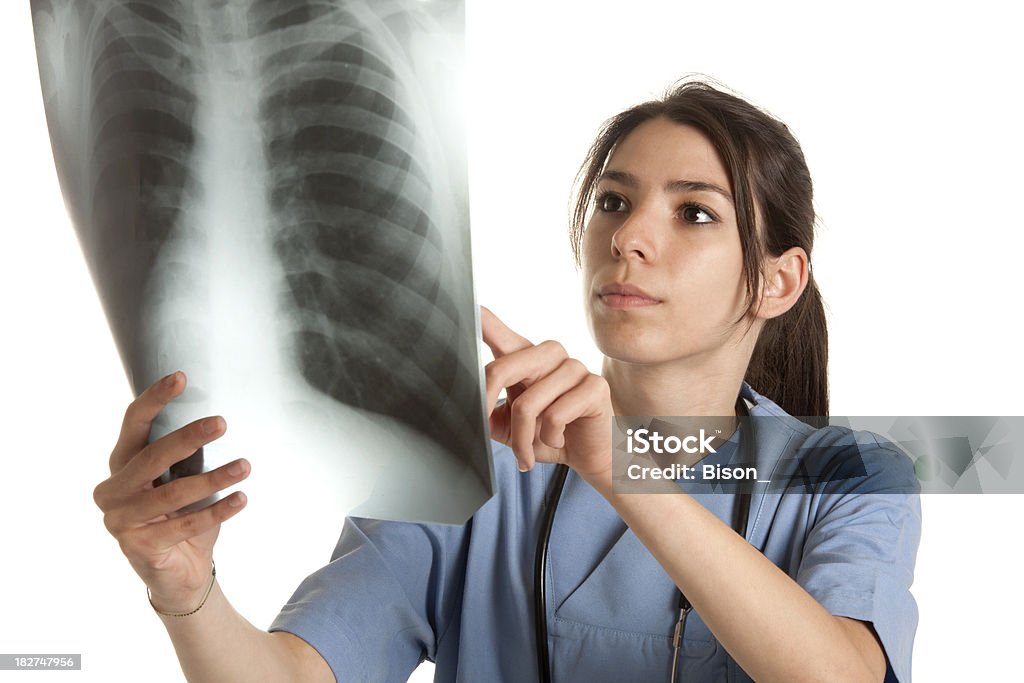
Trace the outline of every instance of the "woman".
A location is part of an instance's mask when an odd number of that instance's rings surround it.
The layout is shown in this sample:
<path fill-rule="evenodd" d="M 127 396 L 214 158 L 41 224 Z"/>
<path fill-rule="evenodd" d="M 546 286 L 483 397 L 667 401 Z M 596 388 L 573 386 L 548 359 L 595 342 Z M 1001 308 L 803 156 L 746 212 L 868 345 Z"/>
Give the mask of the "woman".
<path fill-rule="evenodd" d="M 436 680 L 519 681 L 549 676 L 555 681 L 740 680 L 908 681 L 916 611 L 909 589 L 921 524 L 912 468 L 896 448 L 872 436 L 832 427 L 816 429 L 788 415 L 827 415 L 825 322 L 821 302 L 810 274 L 813 216 L 810 178 L 799 147 L 784 125 L 735 97 L 691 81 L 658 100 L 628 110 L 608 122 L 584 165 L 574 224 L 574 247 L 583 264 L 585 305 L 592 331 L 605 359 L 601 376 L 591 374 L 553 341 L 533 346 L 484 308 L 481 329 L 496 359 L 485 368 L 498 492 L 464 528 L 348 519 L 332 562 L 304 582 L 266 634 L 232 610 L 211 574 L 212 549 L 221 522 L 236 514 L 246 501 L 240 492 L 197 512 L 177 516 L 173 511 L 246 478 L 249 465 L 244 460 L 152 490 L 149 482 L 169 466 L 225 432 L 224 420 L 209 417 L 145 446 L 149 423 L 185 386 L 179 372 L 149 389 L 130 406 L 111 463 L 112 476 L 94 494 L 109 528 L 148 587 L 190 680 L 404 680 L 425 656 L 437 662 Z M 853 452 L 860 474 L 811 482 L 803 495 L 777 495 L 760 490 L 699 496 L 683 481 L 625 494 L 613 486 L 612 416 L 735 416 L 747 413 L 766 422 L 739 428 L 714 444 L 736 456 L 741 445 L 772 467 L 773 482 L 790 481 L 808 452 L 825 459 L 824 472 L 843 472 Z M 533 609 L 533 561 L 549 492 L 561 491 L 545 557 L 542 608 Z M 503 387 L 510 400 L 497 404 Z"/>

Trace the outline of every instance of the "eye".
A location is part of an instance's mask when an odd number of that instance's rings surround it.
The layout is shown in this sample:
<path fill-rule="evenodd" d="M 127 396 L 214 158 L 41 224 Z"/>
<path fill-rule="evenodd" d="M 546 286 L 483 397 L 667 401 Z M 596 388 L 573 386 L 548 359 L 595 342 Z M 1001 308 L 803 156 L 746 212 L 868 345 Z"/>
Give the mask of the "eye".
<path fill-rule="evenodd" d="M 621 212 L 627 210 L 628 206 L 625 200 L 621 196 L 611 192 L 602 192 L 597 198 L 596 201 L 597 208 L 603 212 Z"/>
<path fill-rule="evenodd" d="M 680 210 L 680 214 L 686 222 L 698 224 L 713 223 L 717 221 L 717 217 L 708 209 L 698 204 L 689 203 L 684 205 Z"/>

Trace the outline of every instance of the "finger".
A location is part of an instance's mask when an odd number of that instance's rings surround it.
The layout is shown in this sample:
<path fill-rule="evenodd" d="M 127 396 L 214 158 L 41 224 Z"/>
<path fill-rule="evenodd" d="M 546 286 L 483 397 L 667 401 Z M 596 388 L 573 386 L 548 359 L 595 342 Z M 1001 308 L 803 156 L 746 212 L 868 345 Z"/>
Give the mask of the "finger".
<path fill-rule="evenodd" d="M 511 423 L 510 404 L 506 402 L 502 405 L 497 407 L 489 414 L 489 426 L 491 438 L 502 443 L 508 445 L 510 438 L 510 427 Z"/>
<path fill-rule="evenodd" d="M 533 346 L 531 342 L 509 328 L 486 307 L 480 305 L 481 328 L 483 340 L 491 350 L 495 359 L 520 350 Z"/>
<path fill-rule="evenodd" d="M 110 457 L 110 469 L 112 474 L 121 470 L 148 442 L 152 422 L 169 402 L 178 396 L 184 390 L 187 380 L 183 372 L 177 371 L 156 382 L 143 391 L 128 407 L 124 416 L 119 436 Z"/>
<path fill-rule="evenodd" d="M 564 441 L 565 426 L 580 419 L 591 418 L 608 418 L 610 430 L 611 398 L 607 381 L 601 376 L 588 373 L 587 377 L 570 391 L 566 392 L 551 404 L 541 417 L 541 433 L 544 440 Z"/>
<path fill-rule="evenodd" d="M 251 469 L 247 461 L 240 459 L 203 474 L 177 479 L 165 485 L 139 493 L 105 515 L 104 520 L 107 529 L 113 534 L 142 525 L 149 521 L 185 508 L 245 479 L 249 474 Z"/>
<path fill-rule="evenodd" d="M 117 480 L 130 490 L 141 488 L 161 475 L 174 464 L 190 456 L 202 447 L 222 436 L 226 430 L 226 423 L 221 416 L 212 416 L 195 421 L 166 435 L 144 447 L 135 458 L 130 461 L 119 474 L 112 478 Z"/>
<path fill-rule="evenodd" d="M 580 419 L 603 416 L 609 404 L 608 384 L 600 375 L 588 374 L 580 383 L 557 399 L 539 416 L 540 422 L 541 442 L 552 446 L 552 442 L 564 444 L 564 433 L 566 426 Z"/>
<path fill-rule="evenodd" d="M 488 415 L 492 413 L 502 389 L 509 389 L 521 383 L 524 388 L 553 371 L 569 356 L 562 345 L 555 341 L 549 340 L 536 346 L 532 345 L 505 356 L 500 357 L 485 366 L 485 385 Z M 517 400 L 515 396 L 509 395 L 509 402 Z"/>
<path fill-rule="evenodd" d="M 536 458 L 535 443 L 539 438 L 544 444 L 553 448 L 560 448 L 565 444 L 543 439 L 540 416 L 559 398 L 579 385 L 590 373 L 584 365 L 577 360 L 567 358 L 553 371 L 529 387 L 514 403 L 511 407 L 510 439 L 508 444 L 517 456 L 520 471 L 527 471 L 533 468 Z M 559 430 L 555 435 L 562 438 Z"/>
<path fill-rule="evenodd" d="M 586 397 L 585 405 L 600 405 L 601 392 L 592 395 L 584 393 L 600 387 L 604 380 L 598 376 L 591 373 L 584 364 L 574 359 L 570 359 L 571 366 L 565 369 L 566 374 L 571 375 L 575 383 L 571 390 L 565 392 L 551 402 L 538 418 L 539 424 L 537 437 L 538 441 L 551 448 L 560 449 L 565 446 L 564 432 L 566 425 L 578 417 L 591 411 L 582 411 L 575 416 L 562 412 L 572 403 L 560 401 L 567 394 L 575 392 Z"/>
<path fill-rule="evenodd" d="M 247 501 L 245 494 L 239 491 L 203 509 L 140 528 L 134 533 L 141 537 L 142 543 L 155 553 L 162 553 L 187 540 L 204 533 L 230 518 L 243 509 Z"/>

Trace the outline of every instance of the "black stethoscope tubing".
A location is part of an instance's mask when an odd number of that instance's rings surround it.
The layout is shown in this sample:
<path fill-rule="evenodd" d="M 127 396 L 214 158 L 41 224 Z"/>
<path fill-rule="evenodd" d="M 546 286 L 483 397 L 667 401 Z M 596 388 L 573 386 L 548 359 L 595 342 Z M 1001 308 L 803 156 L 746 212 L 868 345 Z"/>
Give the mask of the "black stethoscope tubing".
<path fill-rule="evenodd" d="M 556 466 L 554 475 L 548 489 L 545 502 L 545 510 L 539 534 L 534 566 L 534 609 L 538 672 L 540 683 L 552 683 L 548 647 L 546 592 L 546 571 L 548 548 L 555 515 L 568 472 L 568 466 L 560 464 Z M 751 495 L 751 491 L 745 489 L 752 485 L 741 479 L 732 528 L 746 540 Z M 673 656 L 672 680 L 675 680 L 678 661 L 678 649 L 681 645 L 682 633 L 687 615 L 692 607 L 682 591 L 678 591 L 680 616 L 673 639 L 676 646 Z M 741 438 L 741 447 L 745 452 L 754 435 L 749 433 L 745 438 Z"/>
<path fill-rule="evenodd" d="M 539 679 L 541 683 L 550 683 L 551 679 L 549 662 L 546 596 L 546 568 L 548 547 L 555 514 L 569 468 L 565 465 L 558 464 L 548 491 L 541 531 L 538 537 L 538 545 L 535 554 L 534 579 L 534 606 L 535 630 Z"/>

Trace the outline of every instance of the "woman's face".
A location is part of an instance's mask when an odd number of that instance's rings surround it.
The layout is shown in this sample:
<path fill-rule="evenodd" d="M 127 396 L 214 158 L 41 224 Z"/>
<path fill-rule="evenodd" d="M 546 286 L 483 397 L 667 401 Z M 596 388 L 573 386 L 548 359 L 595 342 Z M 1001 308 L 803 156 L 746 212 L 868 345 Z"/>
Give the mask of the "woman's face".
<path fill-rule="evenodd" d="M 596 188 L 594 208 L 583 239 L 583 268 L 586 309 L 592 334 L 604 355 L 624 362 L 646 364 L 683 360 L 701 365 L 732 346 L 726 343 L 741 336 L 746 327 L 732 325 L 745 309 L 745 287 L 741 248 L 728 173 L 715 148 L 699 130 L 658 117 L 642 124 L 619 141 Z"/>

